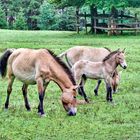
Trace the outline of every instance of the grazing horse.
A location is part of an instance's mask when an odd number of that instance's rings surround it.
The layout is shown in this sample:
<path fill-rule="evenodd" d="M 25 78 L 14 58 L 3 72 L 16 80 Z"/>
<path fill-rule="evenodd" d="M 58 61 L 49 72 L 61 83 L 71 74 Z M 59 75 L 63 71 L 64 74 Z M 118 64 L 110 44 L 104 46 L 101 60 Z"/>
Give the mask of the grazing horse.
<path fill-rule="evenodd" d="M 122 51 L 117 50 L 117 51 L 112 52 L 107 56 L 104 58 L 102 62 L 94 62 L 86 60 L 80 60 L 73 65 L 72 70 L 73 71 L 76 82 L 79 85 L 81 83 L 82 79 L 84 79 L 86 77 L 92 79 L 98 80 L 99 79 L 104 79 L 105 83 L 106 83 L 107 93 L 107 98 L 106 96 L 107 101 L 112 101 L 112 84 L 114 72 L 119 64 L 123 69 L 126 69 L 127 67 L 127 63 L 126 65 L 124 50 Z M 86 97 L 85 100 L 87 101 Z M 83 84 L 85 84 L 84 82 Z M 84 93 L 84 90 L 83 91 Z"/>
<path fill-rule="evenodd" d="M 67 63 L 70 68 L 72 68 L 72 67 L 77 61 L 82 60 L 88 60 L 94 62 L 99 62 L 103 60 L 109 53 L 110 55 L 111 50 L 107 48 L 96 48 L 84 46 L 76 46 L 67 50 L 58 56 L 61 58 L 65 57 Z M 115 93 L 117 89 L 117 87 L 119 83 L 120 77 L 119 73 L 115 69 L 113 76 L 112 86 L 113 88 L 113 93 Z M 84 94 L 83 89 L 85 87 L 82 87 L 83 84 L 82 83 L 86 80 L 86 76 L 83 77 L 83 79 L 85 80 L 80 83 L 79 94 L 85 97 L 86 98 L 88 97 Z M 96 87 L 94 90 L 95 95 L 97 96 L 98 94 L 98 90 L 101 83 L 101 80 L 98 80 Z"/>
<path fill-rule="evenodd" d="M 43 102 L 46 88 L 50 81 L 54 81 L 60 88 L 62 92 L 63 93 L 61 98 L 63 106 L 67 112 L 70 116 L 76 115 L 76 111 L 77 111 L 76 107 L 77 103 L 76 96 L 76 89 L 77 87 L 75 81 L 71 72 L 67 66 L 52 52 L 50 50 L 44 49 L 37 49 L 39 50 L 31 49 L 26 49 L 22 48 L 20 49 L 12 50 L 8 50 L 1 56 L 0 61 L 0 73 L 2 77 L 5 77 L 7 72 L 8 74 L 8 79 L 7 98 L 5 104 L 5 109 L 8 109 L 10 95 L 12 91 L 12 86 L 15 78 L 16 78 L 23 82 L 23 85 L 22 90 L 25 103 L 26 110 L 30 110 L 30 107 L 27 96 L 27 91 L 28 85 L 38 84 L 37 85 L 39 97 L 38 113 L 42 116 L 44 115 Z"/>

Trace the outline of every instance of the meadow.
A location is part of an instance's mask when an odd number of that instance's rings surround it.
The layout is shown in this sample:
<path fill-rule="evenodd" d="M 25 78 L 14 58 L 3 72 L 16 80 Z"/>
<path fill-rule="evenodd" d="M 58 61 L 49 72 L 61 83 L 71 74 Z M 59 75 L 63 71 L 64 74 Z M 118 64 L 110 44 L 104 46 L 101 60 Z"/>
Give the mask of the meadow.
<path fill-rule="evenodd" d="M 96 83 L 96 81 L 88 80 L 86 84 L 86 89 L 87 94 L 91 101 L 90 104 L 83 105 L 79 105 L 77 115 L 73 117 L 67 116 L 65 111 L 63 108 L 60 100 L 61 92 L 58 86 L 52 82 L 49 85 L 47 89 L 44 102 L 44 106 L 46 117 L 40 117 L 37 113 L 38 99 L 38 95 L 36 85 L 32 86 L 29 86 L 28 92 L 29 100 L 31 107 L 31 111 L 27 112 L 24 106 L 23 96 L 21 91 L 22 83 L 16 80 L 13 86 L 13 90 L 11 95 L 10 102 L 9 110 L 7 111 L 4 110 L 4 105 L 6 97 L 7 83 L 8 83 L 7 78 L 3 79 L 0 76 L 0 140 L 71 140 L 134 140 L 140 140 L 140 35 L 135 36 L 133 35 L 116 36 L 98 35 L 86 35 L 82 33 L 78 35 L 74 32 L 39 31 L 24 31 L 4 30 L 0 30 L 0 56 L 6 48 L 47 48 L 53 51 L 58 54 L 71 47 L 78 45 L 84 45 L 96 47 L 107 47 L 113 50 L 120 48 L 126 48 L 126 59 L 128 67 L 126 70 L 122 70 L 119 66 L 119 70 L 122 71 L 120 84 L 119 86 L 118 93 L 113 95 L 114 103 L 107 103 L 105 99 L 106 93 L 104 83 L 102 83 L 99 92 L 99 96 L 94 96 L 93 90 Z M 77 99 L 82 99 L 82 97 L 78 96 Z"/>

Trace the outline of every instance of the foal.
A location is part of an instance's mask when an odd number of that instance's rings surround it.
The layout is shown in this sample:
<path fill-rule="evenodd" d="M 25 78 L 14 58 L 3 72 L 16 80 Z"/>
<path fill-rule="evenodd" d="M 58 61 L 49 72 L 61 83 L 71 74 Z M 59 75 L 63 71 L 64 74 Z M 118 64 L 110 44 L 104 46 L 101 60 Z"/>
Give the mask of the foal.
<path fill-rule="evenodd" d="M 54 81 L 60 88 L 62 92 L 63 93 L 61 98 L 63 106 L 69 115 L 76 115 L 76 107 L 77 103 L 76 98 L 76 89 L 77 87 L 75 81 L 71 72 L 67 66 L 52 52 L 50 50 L 44 49 L 35 50 L 33 49 L 25 49 L 21 48 L 23 49 L 10 50 L 10 49 L 5 52 L 0 59 L 0 73 L 2 77 L 5 77 L 7 72 L 8 74 L 8 79 L 7 98 L 5 104 L 5 108 L 7 109 L 9 105 L 9 101 L 10 95 L 12 91 L 12 86 L 15 78 L 16 78 L 23 82 L 23 88 L 22 86 L 23 95 L 25 103 L 26 110 L 30 110 L 30 107 L 27 96 L 27 91 L 28 85 L 38 84 L 37 85 L 39 97 L 38 113 L 40 113 L 42 117 L 44 114 L 43 103 L 45 92 L 46 89 L 50 81 Z M 5 68 L 8 67 L 8 69 Z"/>
<path fill-rule="evenodd" d="M 66 62 L 71 69 L 72 67 L 77 61 L 82 60 L 86 60 L 94 62 L 101 62 L 105 57 L 111 53 L 111 50 L 107 48 L 96 48 L 84 46 L 77 46 L 73 47 L 60 54 L 59 57 L 63 58 L 64 56 L 66 61 Z M 120 77 L 120 76 L 116 69 L 113 75 L 113 79 L 112 84 L 114 94 L 115 93 L 117 89 L 117 87 L 119 83 Z M 98 80 L 96 87 L 94 90 L 95 95 L 98 95 L 98 90 L 101 83 L 101 80 Z M 86 95 L 81 91 L 83 90 L 79 90 L 79 94 L 86 97 Z M 87 79 L 85 75 L 84 78 L 85 81 Z M 84 85 L 81 82 L 80 86 Z"/>
<path fill-rule="evenodd" d="M 105 83 L 106 83 L 107 93 L 107 98 L 106 96 L 107 101 L 112 101 L 112 84 L 114 72 L 119 64 L 123 69 L 126 69 L 127 65 L 125 60 L 124 51 L 120 51 L 118 50 L 113 52 L 112 52 L 107 56 L 104 58 L 102 62 L 93 62 L 86 60 L 81 60 L 77 62 L 73 65 L 72 70 L 74 74 L 74 76 L 76 80 L 77 84 L 80 84 L 82 80 L 86 78 L 85 77 L 97 80 L 100 79 L 104 79 Z M 86 102 L 88 102 L 87 98 L 85 97 L 84 96 Z M 85 93 L 83 88 L 80 90 Z M 84 83 L 81 84 L 85 84 L 85 81 Z"/>

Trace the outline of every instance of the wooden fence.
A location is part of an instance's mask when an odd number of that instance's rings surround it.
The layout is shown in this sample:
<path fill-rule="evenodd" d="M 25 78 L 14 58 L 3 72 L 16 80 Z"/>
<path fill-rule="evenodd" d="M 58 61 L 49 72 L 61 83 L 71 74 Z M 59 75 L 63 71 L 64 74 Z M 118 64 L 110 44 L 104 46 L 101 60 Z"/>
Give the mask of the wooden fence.
<path fill-rule="evenodd" d="M 83 20 L 84 18 L 84 26 L 87 34 L 88 30 L 88 27 L 90 27 L 90 30 L 91 32 L 96 34 L 100 32 L 107 32 L 108 34 L 109 35 L 123 33 L 123 31 L 133 31 L 136 35 L 140 30 L 140 22 L 137 17 L 137 14 L 133 15 L 123 13 L 125 12 L 123 11 L 119 12 L 113 7 L 110 13 L 105 13 L 105 11 L 102 12 L 104 13 L 97 13 L 97 8 L 95 7 L 91 7 L 90 12 L 90 14 L 84 13 L 79 13 L 79 10 L 76 11 L 77 23 L 77 33 L 81 32 L 80 31 L 80 22 L 81 16 Z M 88 19 L 90 20 L 87 20 Z"/>

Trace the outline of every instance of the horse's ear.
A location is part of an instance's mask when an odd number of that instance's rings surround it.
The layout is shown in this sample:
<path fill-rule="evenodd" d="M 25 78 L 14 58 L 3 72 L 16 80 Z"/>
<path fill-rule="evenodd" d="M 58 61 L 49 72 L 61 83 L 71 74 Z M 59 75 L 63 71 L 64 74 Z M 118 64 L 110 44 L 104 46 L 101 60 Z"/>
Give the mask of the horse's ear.
<path fill-rule="evenodd" d="M 125 47 L 122 51 L 122 53 L 124 53 L 126 48 Z"/>
<path fill-rule="evenodd" d="M 117 51 L 120 51 L 120 48 L 118 48 Z"/>
<path fill-rule="evenodd" d="M 119 48 L 116 50 L 117 54 L 120 54 L 120 48 Z"/>
<path fill-rule="evenodd" d="M 73 88 L 71 89 L 76 90 L 79 86 L 78 85 L 75 85 L 71 87 Z"/>

